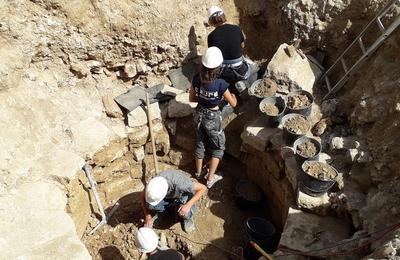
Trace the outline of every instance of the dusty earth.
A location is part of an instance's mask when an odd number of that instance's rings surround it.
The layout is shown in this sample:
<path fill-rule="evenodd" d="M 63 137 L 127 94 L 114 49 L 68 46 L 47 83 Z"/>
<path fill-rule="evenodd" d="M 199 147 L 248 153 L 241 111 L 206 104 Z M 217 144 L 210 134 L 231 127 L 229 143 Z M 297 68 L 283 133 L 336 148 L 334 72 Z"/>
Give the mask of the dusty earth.
<path fill-rule="evenodd" d="M 318 179 L 323 180 L 332 180 L 336 178 L 337 174 L 333 167 L 325 163 L 319 162 L 307 162 L 303 167 L 304 171 L 308 174 Z"/>
<path fill-rule="evenodd" d="M 275 95 L 278 89 L 278 85 L 272 80 L 268 78 L 261 80 L 260 81 L 258 85 L 254 87 L 254 95 L 260 98 L 269 97 Z"/>
<path fill-rule="evenodd" d="M 273 104 L 265 104 L 264 107 L 260 108 L 262 109 L 260 110 L 268 115 L 273 116 L 275 116 L 279 114 L 279 110 L 277 106 Z"/>
<path fill-rule="evenodd" d="M 309 130 L 310 126 L 310 124 L 308 120 L 302 116 L 298 115 L 297 116 L 290 118 L 286 120 L 283 127 L 289 131 L 290 132 L 297 134 L 304 134 Z"/>
<path fill-rule="evenodd" d="M 292 94 L 294 95 L 288 95 L 288 100 L 287 104 L 289 108 L 296 109 L 300 109 L 308 107 L 310 104 L 311 103 L 309 99 L 306 95 L 296 94 Z"/>
<path fill-rule="evenodd" d="M 235 186 L 238 180 L 245 178 L 243 165 L 239 164 L 232 158 L 226 158 L 221 169 L 224 174 L 224 179 L 215 185 L 197 205 L 197 210 L 195 219 L 197 230 L 189 235 L 182 231 L 180 222 L 174 218 L 162 218 L 161 224 L 155 229 L 158 234 L 164 233 L 169 247 L 176 249 L 185 254 L 188 259 L 229 259 L 233 256 L 228 252 L 234 252 L 239 247 L 245 247 L 246 243 L 245 222 L 248 217 L 255 216 L 266 217 L 266 209 L 249 209 L 244 211 L 238 207 L 232 194 L 235 194 Z M 112 218 L 109 225 L 104 226 L 92 235 L 87 234 L 97 222 L 94 218 L 89 224 L 88 228 L 83 237 L 83 241 L 94 259 L 139 259 L 141 255 L 135 245 L 135 235 L 138 228 L 143 225 L 141 208 L 131 202 L 135 200 L 133 196 L 127 195 L 120 201 L 121 205 Z M 261 194 L 253 192 L 253 200 Z M 218 247 L 210 245 L 210 241 Z M 251 191 L 247 195 L 252 195 Z"/>
<path fill-rule="evenodd" d="M 302 157 L 309 158 L 313 156 L 317 153 L 317 149 L 315 145 L 312 141 L 308 140 L 307 141 L 297 146 L 296 149 L 297 154 L 301 155 Z"/>

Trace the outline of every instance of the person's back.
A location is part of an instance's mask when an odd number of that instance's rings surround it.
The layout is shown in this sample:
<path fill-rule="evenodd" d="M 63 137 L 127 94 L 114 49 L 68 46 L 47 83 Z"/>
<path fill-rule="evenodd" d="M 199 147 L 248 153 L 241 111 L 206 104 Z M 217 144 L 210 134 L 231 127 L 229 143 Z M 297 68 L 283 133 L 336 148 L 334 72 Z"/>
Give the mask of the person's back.
<path fill-rule="evenodd" d="M 219 48 L 223 55 L 224 60 L 234 60 L 242 57 L 242 44 L 244 41 L 244 37 L 242 32 L 239 26 L 230 24 L 224 24 L 215 28 L 208 36 L 208 46 L 210 47 L 214 46 Z"/>
<path fill-rule="evenodd" d="M 175 250 L 171 249 L 167 249 L 169 250 L 157 250 L 155 253 L 148 255 L 148 260 L 180 260 L 184 259 L 182 255 L 183 254 L 181 254 Z"/>

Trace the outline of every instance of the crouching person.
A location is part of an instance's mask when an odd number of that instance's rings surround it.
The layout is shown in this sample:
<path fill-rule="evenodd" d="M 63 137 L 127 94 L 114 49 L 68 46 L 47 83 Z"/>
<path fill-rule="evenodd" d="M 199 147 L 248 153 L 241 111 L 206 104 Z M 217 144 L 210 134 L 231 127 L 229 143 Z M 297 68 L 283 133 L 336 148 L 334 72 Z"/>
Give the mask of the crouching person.
<path fill-rule="evenodd" d="M 193 231 L 195 228 L 194 220 L 195 204 L 203 195 L 207 189 L 204 185 L 193 181 L 180 170 L 167 170 L 162 172 L 157 176 L 150 180 L 142 194 L 143 209 L 145 217 L 145 226 L 151 228 L 160 214 L 177 214 L 181 220 L 184 231 L 188 233 Z M 153 212 L 155 216 L 151 216 Z"/>
<path fill-rule="evenodd" d="M 206 148 L 211 149 L 211 158 L 207 176 L 206 174 L 207 183 L 207 187 L 210 188 L 218 181 L 222 179 L 222 176 L 216 174 L 217 167 L 224 153 L 225 147 L 225 135 L 222 126 L 222 119 L 221 104 L 226 102 L 232 107 L 236 107 L 237 100 L 234 94 L 231 94 L 228 88 L 229 84 L 224 80 L 218 78 L 220 73 L 221 67 L 223 60 L 222 52 L 216 47 L 209 47 L 202 59 L 202 65 L 201 72 L 193 77 L 192 84 L 189 94 L 189 98 L 191 102 L 199 102 L 195 110 L 194 119 L 197 126 L 196 135 L 197 133 L 197 141 L 195 150 L 196 172 L 196 177 L 199 177 L 201 174 Z"/>
<path fill-rule="evenodd" d="M 159 242 L 159 238 L 155 232 L 152 228 L 143 227 L 138 230 L 136 240 L 137 244 L 136 244 L 140 251 L 147 254 L 147 259 L 150 260 L 185 260 L 184 256 L 176 250 L 166 248 L 165 250 L 159 250 L 158 248 Z"/>

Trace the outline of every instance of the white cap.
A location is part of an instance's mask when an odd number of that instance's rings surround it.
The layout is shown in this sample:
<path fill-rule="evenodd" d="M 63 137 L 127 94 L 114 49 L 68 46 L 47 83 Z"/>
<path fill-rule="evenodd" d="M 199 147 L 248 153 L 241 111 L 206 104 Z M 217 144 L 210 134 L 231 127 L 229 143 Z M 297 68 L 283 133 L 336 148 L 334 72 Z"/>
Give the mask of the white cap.
<path fill-rule="evenodd" d="M 164 177 L 158 176 L 151 179 L 146 188 L 145 195 L 145 199 L 147 203 L 154 206 L 161 202 L 163 200 L 167 193 L 168 189 L 168 185 L 167 181 Z"/>
<path fill-rule="evenodd" d="M 223 14 L 223 10 L 220 7 L 216 6 L 211 6 L 208 10 L 208 19 L 209 19 L 213 16 L 218 14 L 215 13 L 220 13 L 217 15 L 221 15 Z"/>
<path fill-rule="evenodd" d="M 202 65 L 210 69 L 213 69 L 218 67 L 222 64 L 223 60 L 223 56 L 221 51 L 218 47 L 212 46 L 214 47 L 209 47 L 206 51 L 206 52 L 202 57 Z"/>
<path fill-rule="evenodd" d="M 150 229 L 152 228 L 143 227 L 138 230 L 136 238 L 137 245 L 141 251 L 145 253 L 149 253 L 153 251 L 157 248 L 159 238 L 158 237 L 154 230 Z"/>

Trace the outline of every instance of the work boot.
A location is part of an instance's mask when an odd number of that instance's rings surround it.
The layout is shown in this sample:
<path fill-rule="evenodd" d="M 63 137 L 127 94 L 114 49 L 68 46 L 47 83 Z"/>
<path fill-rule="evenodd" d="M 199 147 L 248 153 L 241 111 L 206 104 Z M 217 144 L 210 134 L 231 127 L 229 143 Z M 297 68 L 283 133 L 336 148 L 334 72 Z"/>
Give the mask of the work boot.
<path fill-rule="evenodd" d="M 189 217 L 191 218 L 183 219 L 183 229 L 186 233 L 190 233 L 194 231 L 195 229 L 194 217 L 193 216 Z"/>
<path fill-rule="evenodd" d="M 248 87 L 245 81 L 239 81 L 235 83 L 235 88 L 237 89 L 240 94 L 245 90 L 248 88 Z"/>

